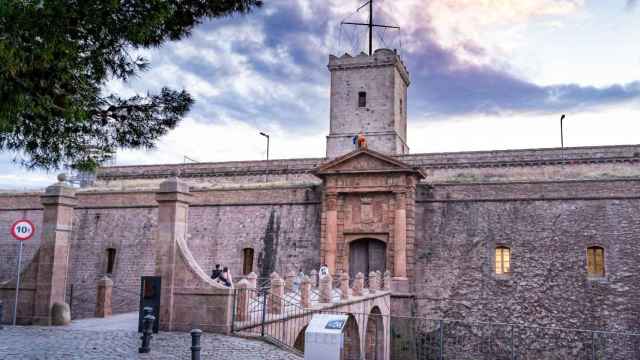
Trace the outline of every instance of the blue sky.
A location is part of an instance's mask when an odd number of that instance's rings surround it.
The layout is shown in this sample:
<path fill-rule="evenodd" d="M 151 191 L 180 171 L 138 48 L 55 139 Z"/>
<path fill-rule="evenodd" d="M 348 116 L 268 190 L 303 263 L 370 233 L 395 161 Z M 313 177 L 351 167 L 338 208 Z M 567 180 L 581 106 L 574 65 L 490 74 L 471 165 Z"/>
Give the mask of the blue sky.
<path fill-rule="evenodd" d="M 538 0 L 443 0 L 436 1 L 406 0 L 377 0 L 376 21 L 402 26 L 401 32 L 389 30 L 376 33 L 374 46 L 398 48 L 409 70 L 412 81 L 408 98 L 409 130 L 408 141 L 412 153 L 427 152 L 543 147 L 559 146 L 559 115 L 567 113 L 565 143 L 570 146 L 640 143 L 640 13 L 636 1 Z M 109 82 L 104 90 L 129 96 L 166 86 L 186 89 L 197 98 L 194 109 L 178 128 L 161 140 L 156 151 L 123 151 L 117 155 L 117 164 L 180 163 L 186 156 L 201 161 L 264 159 L 265 145 L 259 131 L 271 133 L 271 154 L 273 158 L 322 157 L 328 128 L 329 94 L 329 74 L 326 68 L 329 54 L 356 53 L 365 49 L 365 29 L 338 25 L 341 20 L 357 21 L 366 19 L 366 9 L 354 14 L 361 1 L 268 0 L 264 7 L 251 14 L 210 21 L 196 28 L 191 38 L 142 53 L 151 60 L 152 69 L 129 83 Z M 1 159 L 0 188 L 39 188 L 54 181 L 54 174 L 27 172 L 11 162 L 11 156 L 5 154 Z"/>

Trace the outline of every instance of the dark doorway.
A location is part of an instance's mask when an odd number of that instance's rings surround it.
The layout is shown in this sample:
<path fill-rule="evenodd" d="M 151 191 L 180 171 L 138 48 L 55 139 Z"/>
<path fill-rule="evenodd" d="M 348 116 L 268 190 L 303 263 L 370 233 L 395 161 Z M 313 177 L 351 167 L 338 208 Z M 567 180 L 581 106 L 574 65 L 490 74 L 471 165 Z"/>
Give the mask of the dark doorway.
<path fill-rule="evenodd" d="M 244 249 L 243 250 L 243 275 L 247 275 L 253 271 L 254 250 L 251 248 L 246 248 Z"/>
<path fill-rule="evenodd" d="M 372 271 L 377 271 L 384 272 L 386 269 L 386 244 L 382 241 L 374 239 L 361 239 L 350 242 L 349 250 L 349 276 L 353 279 L 358 272 L 362 272 L 366 277 Z"/>
<path fill-rule="evenodd" d="M 140 305 L 139 312 L 139 321 L 138 332 L 142 332 L 143 311 L 144 307 L 151 307 L 153 310 L 153 316 L 155 316 L 155 321 L 153 327 L 153 332 L 157 333 L 159 329 L 159 314 L 160 306 L 161 284 L 161 277 L 157 276 L 142 276 L 141 279 Z"/>

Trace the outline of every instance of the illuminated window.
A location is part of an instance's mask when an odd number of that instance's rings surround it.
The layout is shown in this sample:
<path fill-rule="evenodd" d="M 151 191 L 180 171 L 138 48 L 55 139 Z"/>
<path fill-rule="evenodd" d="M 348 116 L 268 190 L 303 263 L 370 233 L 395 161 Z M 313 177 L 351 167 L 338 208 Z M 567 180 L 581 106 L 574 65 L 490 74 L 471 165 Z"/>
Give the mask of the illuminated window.
<path fill-rule="evenodd" d="M 366 107 L 366 92 L 359 92 L 358 95 L 358 106 L 361 107 Z"/>
<path fill-rule="evenodd" d="M 510 260 L 511 256 L 510 252 L 510 248 L 503 246 L 496 247 L 495 260 L 495 274 L 510 274 Z"/>
<path fill-rule="evenodd" d="M 113 272 L 115 261 L 116 253 L 116 249 L 112 248 L 109 248 L 105 251 L 107 251 L 107 266 L 106 273 L 108 274 L 112 274 Z"/>
<path fill-rule="evenodd" d="M 253 271 L 253 267 L 254 251 L 252 248 L 247 248 L 243 249 L 243 275 L 247 275 Z"/>
<path fill-rule="evenodd" d="M 598 246 L 594 246 L 587 249 L 587 267 L 588 275 L 592 277 L 604 277 L 605 273 L 604 264 L 604 248 Z"/>

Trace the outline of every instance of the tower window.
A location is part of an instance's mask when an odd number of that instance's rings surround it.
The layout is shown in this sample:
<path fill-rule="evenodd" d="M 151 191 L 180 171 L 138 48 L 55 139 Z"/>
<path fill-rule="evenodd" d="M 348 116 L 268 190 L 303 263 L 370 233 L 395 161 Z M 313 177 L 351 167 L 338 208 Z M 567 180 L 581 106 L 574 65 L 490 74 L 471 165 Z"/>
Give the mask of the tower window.
<path fill-rule="evenodd" d="M 403 114 L 403 101 L 404 100 L 400 99 L 400 114 Z"/>
<path fill-rule="evenodd" d="M 605 273 L 604 262 L 604 248 L 598 246 L 595 246 L 587 248 L 587 269 L 589 277 L 604 277 Z"/>
<path fill-rule="evenodd" d="M 497 246 L 495 252 L 495 274 L 510 274 L 510 260 L 511 256 L 509 247 L 501 246 Z"/>
<path fill-rule="evenodd" d="M 366 92 L 359 92 L 358 95 L 358 106 L 361 107 L 366 107 L 367 103 L 366 96 Z"/>
<path fill-rule="evenodd" d="M 246 275 L 252 272 L 253 270 L 254 250 L 251 248 L 247 248 L 243 249 L 243 274 Z"/>
<path fill-rule="evenodd" d="M 109 248 L 106 250 L 107 254 L 107 264 L 106 273 L 108 274 L 112 274 L 113 272 L 115 262 L 116 254 L 116 249 L 112 248 Z"/>

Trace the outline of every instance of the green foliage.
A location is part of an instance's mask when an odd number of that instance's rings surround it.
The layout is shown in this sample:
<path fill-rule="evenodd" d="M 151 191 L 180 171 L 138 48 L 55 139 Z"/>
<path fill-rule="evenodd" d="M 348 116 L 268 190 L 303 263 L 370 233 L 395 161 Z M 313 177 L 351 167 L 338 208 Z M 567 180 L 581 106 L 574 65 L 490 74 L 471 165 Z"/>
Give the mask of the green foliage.
<path fill-rule="evenodd" d="M 30 168 L 52 169 L 67 165 L 86 170 L 94 168 L 111 157 L 120 148 L 151 148 L 158 138 L 174 128 L 195 102 L 188 92 L 163 88 L 160 93 L 128 98 L 103 93 L 104 84 L 111 79 L 126 80 L 148 69 L 149 64 L 146 59 L 131 54 L 140 48 L 157 47 L 168 41 L 178 40 L 188 36 L 194 27 L 206 19 L 246 12 L 262 4 L 260 0 L 147 0 L 0 0 L 0 150 L 22 153 L 28 158 L 21 163 Z"/>

